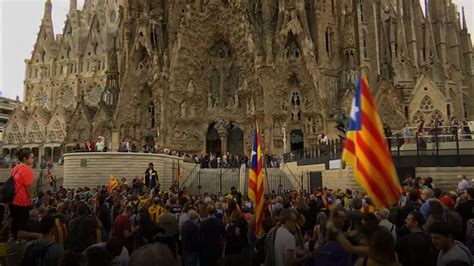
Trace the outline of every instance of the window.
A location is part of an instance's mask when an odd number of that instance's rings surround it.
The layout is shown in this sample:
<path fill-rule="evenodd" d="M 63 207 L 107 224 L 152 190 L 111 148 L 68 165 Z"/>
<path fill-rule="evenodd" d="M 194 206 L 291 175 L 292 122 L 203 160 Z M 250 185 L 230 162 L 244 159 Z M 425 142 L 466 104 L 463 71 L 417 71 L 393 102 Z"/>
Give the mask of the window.
<path fill-rule="evenodd" d="M 112 10 L 110 16 L 110 22 L 114 23 L 116 21 L 116 17 L 117 15 L 115 10 Z"/>
<path fill-rule="evenodd" d="M 363 52 L 364 58 L 367 58 L 368 56 L 368 50 L 367 52 L 368 46 L 368 42 L 367 38 L 368 38 L 366 31 L 363 31 Z"/>
<path fill-rule="evenodd" d="M 326 51 L 329 58 L 331 55 L 331 29 L 328 27 L 326 30 L 325 36 L 326 46 Z"/>
<path fill-rule="evenodd" d="M 96 42 L 94 50 L 95 54 L 98 55 L 102 53 L 102 50 L 99 44 Z"/>
<path fill-rule="evenodd" d="M 41 61 L 44 63 L 47 59 L 46 53 L 44 50 L 41 54 Z"/>
<path fill-rule="evenodd" d="M 431 98 L 427 96 L 426 96 L 421 100 L 420 105 L 420 110 L 425 111 L 430 111 L 434 109 L 434 107 Z"/>
<path fill-rule="evenodd" d="M 465 102 L 464 101 L 463 106 L 464 118 L 467 118 L 468 116 L 468 104 Z"/>
<path fill-rule="evenodd" d="M 359 7 L 360 5 L 360 14 L 361 22 L 364 22 L 364 13 L 363 4 L 362 0 L 358 1 L 360 2 Z"/>

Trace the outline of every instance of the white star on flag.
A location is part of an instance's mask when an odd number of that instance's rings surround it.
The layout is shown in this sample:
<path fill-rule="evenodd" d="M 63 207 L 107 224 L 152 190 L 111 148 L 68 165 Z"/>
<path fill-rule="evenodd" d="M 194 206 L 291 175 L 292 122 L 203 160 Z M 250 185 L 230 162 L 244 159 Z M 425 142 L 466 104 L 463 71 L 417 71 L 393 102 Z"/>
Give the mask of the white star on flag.
<path fill-rule="evenodd" d="M 350 113 L 351 120 L 356 121 L 356 117 L 359 111 L 359 108 L 360 107 L 356 106 L 356 102 L 354 97 L 351 110 L 351 115 Z"/>

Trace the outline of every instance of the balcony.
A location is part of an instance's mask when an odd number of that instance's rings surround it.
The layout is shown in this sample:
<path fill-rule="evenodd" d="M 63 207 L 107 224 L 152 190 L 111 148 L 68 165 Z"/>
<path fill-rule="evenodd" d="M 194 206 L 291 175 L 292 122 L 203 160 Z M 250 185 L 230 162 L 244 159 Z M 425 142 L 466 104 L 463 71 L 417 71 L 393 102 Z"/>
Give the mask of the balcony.
<path fill-rule="evenodd" d="M 449 127 L 441 127 L 437 128 L 425 128 L 421 134 L 417 133 L 403 137 L 400 133 L 396 133 L 393 137 L 387 138 L 387 145 L 389 145 L 394 163 L 396 167 L 444 167 L 467 166 L 474 166 L 474 135 L 470 132 L 458 133 L 458 131 L 451 135 Z M 300 165 L 318 164 L 325 163 L 328 168 L 329 160 L 334 160 L 341 159 L 343 144 L 343 140 L 333 140 L 327 145 L 318 145 L 306 148 L 302 150 L 293 151 L 284 155 L 284 162 L 290 162 L 295 161 Z"/>

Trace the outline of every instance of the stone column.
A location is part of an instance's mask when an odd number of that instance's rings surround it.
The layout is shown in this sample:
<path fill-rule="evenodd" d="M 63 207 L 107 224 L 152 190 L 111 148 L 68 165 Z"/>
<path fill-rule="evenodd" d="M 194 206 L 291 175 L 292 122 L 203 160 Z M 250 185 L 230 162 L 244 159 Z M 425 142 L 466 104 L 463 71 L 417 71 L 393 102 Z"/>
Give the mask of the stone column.
<path fill-rule="evenodd" d="M 111 137 L 110 146 L 112 147 L 108 147 L 112 150 L 110 151 L 118 151 L 120 142 L 120 137 L 119 130 L 117 129 L 113 129 L 111 133 Z"/>
<path fill-rule="evenodd" d="M 225 83 L 225 76 L 226 78 L 225 72 L 225 68 L 222 64 L 219 68 L 220 74 L 220 79 L 219 92 L 219 96 L 217 97 L 218 101 L 218 108 L 220 108 L 224 109 L 225 107 L 224 93 L 225 93 L 224 87 Z"/>
<path fill-rule="evenodd" d="M 228 134 L 227 130 L 223 129 L 219 129 L 218 132 L 221 142 L 221 153 L 224 154 L 227 152 L 227 140 Z"/>

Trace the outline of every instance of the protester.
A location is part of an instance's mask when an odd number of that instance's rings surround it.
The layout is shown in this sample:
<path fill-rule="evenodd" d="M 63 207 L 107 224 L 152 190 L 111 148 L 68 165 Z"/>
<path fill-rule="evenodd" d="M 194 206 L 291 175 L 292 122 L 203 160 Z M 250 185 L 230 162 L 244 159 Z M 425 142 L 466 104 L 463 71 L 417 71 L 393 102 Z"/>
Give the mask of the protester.
<path fill-rule="evenodd" d="M 68 236 L 66 244 L 66 247 L 76 252 L 83 252 L 86 248 L 95 243 L 96 240 L 95 235 L 97 228 L 102 226 L 99 223 L 97 217 L 93 218 L 90 214 L 91 213 L 89 207 L 84 203 L 82 202 L 78 204 L 77 211 L 78 216 L 70 221 L 68 225 Z"/>
<path fill-rule="evenodd" d="M 457 190 L 458 194 L 462 194 L 462 193 L 466 192 L 467 189 L 471 187 L 470 183 L 468 181 L 466 176 L 464 175 L 458 175 L 458 178 L 461 179 L 457 187 Z"/>
<path fill-rule="evenodd" d="M 54 255 L 57 265 L 77 265 L 81 263 L 89 265 L 184 265 L 233 265 L 242 261 L 241 266 L 282 265 L 314 266 L 319 265 L 436 265 L 436 254 L 432 241 L 443 252 L 440 261 L 447 264 L 468 263 L 462 255 L 455 261 L 450 260 L 451 253 L 474 247 L 473 235 L 474 223 L 472 210 L 474 189 L 468 188 L 462 195 L 455 192 L 444 193 L 429 180 L 418 178 L 409 179 L 404 190 L 405 198 L 389 208 L 377 208 L 363 192 L 337 189 L 321 188 L 311 193 L 301 193 L 295 190 L 272 192 L 264 197 L 263 237 L 256 238 L 256 229 L 255 205 L 246 194 L 233 187 L 226 193 L 191 194 L 184 188 L 179 189 L 176 185 L 157 191 L 150 190 L 141 177 L 135 177 L 132 186 L 126 185 L 126 179 L 109 191 L 105 186 L 71 189 L 61 187 L 54 192 L 39 193 L 27 217 L 26 227 L 19 231 L 17 239 L 24 243 L 15 246 L 17 251 L 8 261 L 20 266 L 26 240 L 43 241 L 48 238 L 59 249 L 64 245 L 64 254 Z M 449 234 L 428 230 L 441 222 L 449 225 Z M 54 221 L 50 233 L 45 234 L 42 225 L 49 219 Z M 231 164 L 229 153 L 221 164 Z M 422 212 L 427 214 L 426 224 Z"/>
<path fill-rule="evenodd" d="M 39 239 L 29 242 L 26 246 L 21 263 L 22 266 L 38 265 L 39 262 L 43 266 L 57 266 L 60 259 L 63 253 L 63 248 L 52 240 L 52 235 L 55 225 L 54 217 L 47 215 L 43 216 L 40 222 L 40 230 L 41 236 Z"/>
<path fill-rule="evenodd" d="M 200 235 L 201 243 L 200 265 L 206 265 L 213 266 L 217 265 L 217 262 L 221 256 L 222 252 L 222 247 L 221 243 L 224 238 L 225 230 L 223 222 L 215 217 L 216 211 L 215 206 L 208 205 L 208 213 L 209 217 L 200 223 Z"/>
<path fill-rule="evenodd" d="M 181 231 L 181 235 L 183 248 L 183 254 L 182 258 L 183 262 L 183 266 L 199 266 L 199 253 L 200 249 L 199 236 L 199 228 L 197 224 L 198 222 L 198 215 L 196 211 L 190 210 L 188 213 L 189 219 L 183 223 Z"/>
<path fill-rule="evenodd" d="M 296 211 L 289 209 L 284 209 L 280 214 L 279 219 L 281 226 L 277 229 L 274 241 L 274 248 L 275 264 L 276 266 L 297 265 L 305 260 L 309 257 L 310 253 L 304 253 L 297 249 L 295 237 L 293 234 L 296 233 L 298 217 L 298 213 Z"/>
<path fill-rule="evenodd" d="M 35 159 L 33 154 L 27 149 L 22 149 L 17 152 L 17 157 L 20 163 L 11 170 L 11 175 L 14 179 L 15 189 L 15 194 L 12 202 L 9 206 L 11 222 L 11 231 L 13 239 L 22 238 L 34 237 L 36 236 L 27 234 L 30 207 L 32 203 L 29 188 L 33 183 L 33 173 L 31 167 Z M 40 237 L 37 234 L 36 237 Z"/>
<path fill-rule="evenodd" d="M 87 249 L 85 251 L 86 255 L 89 249 L 97 248 L 101 248 L 105 250 L 111 258 L 111 265 L 116 266 L 127 266 L 129 261 L 129 254 L 128 250 L 124 247 L 122 242 L 119 238 L 111 237 L 107 242 L 103 242 L 92 245 Z"/>
<path fill-rule="evenodd" d="M 424 221 L 423 215 L 420 212 L 412 211 L 408 215 L 405 221 L 407 229 L 410 231 L 410 234 L 404 236 L 397 242 L 397 251 L 400 263 L 405 266 L 432 266 L 436 265 L 435 254 L 431 241 L 428 235 L 423 231 Z M 419 255 L 423 253 L 423 257 Z"/>
<path fill-rule="evenodd" d="M 448 224 L 442 221 L 439 221 L 434 223 L 429 227 L 429 231 L 431 235 L 432 241 L 434 245 L 439 252 L 437 260 L 437 266 L 448 266 L 450 263 L 457 262 L 467 263 L 467 265 L 473 265 L 474 261 L 473 257 L 469 249 L 462 243 L 454 239 L 452 232 Z"/>

